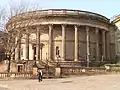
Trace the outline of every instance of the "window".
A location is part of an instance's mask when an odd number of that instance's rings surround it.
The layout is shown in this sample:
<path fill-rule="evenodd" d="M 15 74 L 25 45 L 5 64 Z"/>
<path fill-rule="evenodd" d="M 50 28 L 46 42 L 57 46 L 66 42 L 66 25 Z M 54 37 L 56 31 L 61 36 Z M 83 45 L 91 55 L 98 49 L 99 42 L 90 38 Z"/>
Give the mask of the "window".
<path fill-rule="evenodd" d="M 56 46 L 56 55 L 59 55 L 59 48 L 60 47 Z"/>
<path fill-rule="evenodd" d="M 22 70 L 23 66 L 22 65 L 18 65 L 18 72 L 22 72 Z"/>

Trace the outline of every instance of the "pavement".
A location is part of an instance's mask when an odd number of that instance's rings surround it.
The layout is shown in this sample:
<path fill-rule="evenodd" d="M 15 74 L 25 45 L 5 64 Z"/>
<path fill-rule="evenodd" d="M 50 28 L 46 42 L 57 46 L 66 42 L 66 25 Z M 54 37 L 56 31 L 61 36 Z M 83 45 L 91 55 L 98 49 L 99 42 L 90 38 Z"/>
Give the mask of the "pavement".
<path fill-rule="evenodd" d="M 43 81 L 42 82 L 38 82 L 38 80 L 8 80 L 10 81 L 6 80 L 1 80 L 0 83 L 0 90 L 120 90 L 120 74 L 116 74 L 118 75 L 105 75 L 89 76 L 74 76 L 67 78 L 51 79 L 43 79 Z"/>

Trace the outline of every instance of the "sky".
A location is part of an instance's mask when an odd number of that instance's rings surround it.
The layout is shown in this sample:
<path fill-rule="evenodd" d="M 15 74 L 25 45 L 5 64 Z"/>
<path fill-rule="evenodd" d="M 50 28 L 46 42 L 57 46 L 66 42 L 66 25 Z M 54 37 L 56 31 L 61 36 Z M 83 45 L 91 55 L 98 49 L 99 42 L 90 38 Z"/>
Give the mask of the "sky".
<path fill-rule="evenodd" d="M 110 19 L 116 15 L 120 14 L 120 0 L 1 0 L 0 2 L 0 6 L 3 7 L 4 7 L 8 6 L 11 2 L 16 4 L 16 5 L 20 3 L 24 3 L 32 5 L 36 5 L 40 7 L 40 9 L 74 9 L 88 11 L 100 14 L 105 16 Z"/>

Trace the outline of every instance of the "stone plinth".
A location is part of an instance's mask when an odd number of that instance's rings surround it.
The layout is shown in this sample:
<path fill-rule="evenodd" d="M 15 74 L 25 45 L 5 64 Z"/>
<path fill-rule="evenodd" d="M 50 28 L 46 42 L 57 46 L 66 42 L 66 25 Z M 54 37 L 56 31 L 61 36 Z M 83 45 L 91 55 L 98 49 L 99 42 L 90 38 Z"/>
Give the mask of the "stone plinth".
<path fill-rule="evenodd" d="M 60 77 L 61 75 L 61 68 L 60 67 L 56 67 L 55 70 L 55 77 Z"/>
<path fill-rule="evenodd" d="M 33 67 L 33 76 L 37 76 L 37 67 Z"/>

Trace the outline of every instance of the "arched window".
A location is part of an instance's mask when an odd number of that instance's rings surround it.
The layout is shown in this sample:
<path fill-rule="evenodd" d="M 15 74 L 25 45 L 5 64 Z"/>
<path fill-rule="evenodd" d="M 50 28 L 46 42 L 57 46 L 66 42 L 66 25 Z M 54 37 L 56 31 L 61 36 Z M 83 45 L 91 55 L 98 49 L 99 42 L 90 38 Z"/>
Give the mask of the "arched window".
<path fill-rule="evenodd" d="M 59 55 L 59 48 L 60 47 L 56 46 L 56 55 Z"/>

